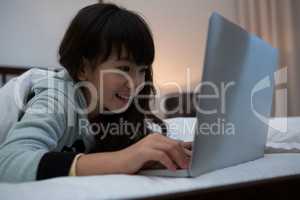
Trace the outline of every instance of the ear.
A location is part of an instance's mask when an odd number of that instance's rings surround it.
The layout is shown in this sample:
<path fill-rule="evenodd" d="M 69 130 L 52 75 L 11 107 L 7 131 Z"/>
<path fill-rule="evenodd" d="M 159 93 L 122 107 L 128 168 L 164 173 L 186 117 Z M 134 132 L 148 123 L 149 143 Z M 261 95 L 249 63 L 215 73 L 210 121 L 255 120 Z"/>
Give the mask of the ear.
<path fill-rule="evenodd" d="M 87 81 L 90 73 L 89 72 L 90 68 L 88 60 L 87 60 L 84 58 L 83 57 L 83 62 L 81 63 L 83 63 L 80 67 L 77 73 L 77 76 L 78 80 L 83 81 Z"/>

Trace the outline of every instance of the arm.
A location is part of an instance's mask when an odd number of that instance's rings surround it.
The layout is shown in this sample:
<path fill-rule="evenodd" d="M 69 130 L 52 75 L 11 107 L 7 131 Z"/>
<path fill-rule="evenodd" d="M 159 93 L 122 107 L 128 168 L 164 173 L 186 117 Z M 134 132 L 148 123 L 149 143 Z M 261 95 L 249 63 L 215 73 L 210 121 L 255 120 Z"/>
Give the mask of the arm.
<path fill-rule="evenodd" d="M 40 113 L 36 112 L 26 112 L 22 119 L 10 132 L 5 142 L 0 147 L 0 181 L 8 181 L 12 182 L 29 181 L 61 176 L 67 176 L 73 160 L 77 153 L 52 152 L 57 146 L 58 141 L 61 139 L 65 131 L 66 121 L 65 112 Z M 186 168 L 188 160 L 180 144 L 176 141 L 168 138 L 159 134 L 151 134 L 133 145 L 120 151 L 105 153 L 97 153 L 80 156 L 76 168 L 77 175 L 91 175 L 104 174 L 121 173 L 132 174 L 137 172 L 147 161 L 156 161 L 161 163 L 167 168 L 174 171 L 177 167 Z M 29 105 L 29 109 L 49 109 L 47 103 L 49 100 L 57 103 L 58 99 L 54 96 L 50 96 L 46 93 L 33 98 Z M 60 108 L 64 108 L 63 103 L 59 103 Z"/>
<path fill-rule="evenodd" d="M 36 180 L 38 173 L 43 174 L 47 173 L 47 168 L 43 168 L 43 163 L 51 157 L 55 157 L 57 159 L 64 157 L 64 161 L 68 157 L 71 163 L 74 155 L 63 153 L 55 156 L 53 151 L 57 146 L 58 142 L 62 137 L 65 131 L 66 123 L 66 119 L 65 112 L 58 112 L 54 110 L 55 108 L 48 105 L 58 105 L 55 107 L 64 111 L 63 103 L 57 98 L 57 94 L 44 91 L 37 95 L 28 103 L 28 107 L 22 118 L 9 132 L 5 141 L 0 147 L 0 181 L 16 182 Z"/>

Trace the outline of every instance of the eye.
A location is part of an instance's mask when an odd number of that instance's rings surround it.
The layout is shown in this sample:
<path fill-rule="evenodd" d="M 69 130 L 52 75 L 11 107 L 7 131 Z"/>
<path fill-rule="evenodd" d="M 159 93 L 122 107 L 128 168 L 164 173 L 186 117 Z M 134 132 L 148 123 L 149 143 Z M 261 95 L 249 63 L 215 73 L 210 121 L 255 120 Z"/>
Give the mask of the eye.
<path fill-rule="evenodd" d="M 143 74 L 146 73 L 147 69 L 147 67 L 144 67 L 138 71 Z"/>
<path fill-rule="evenodd" d="M 128 66 L 122 66 L 118 67 L 118 69 L 124 72 L 129 72 L 130 71 L 130 67 Z"/>

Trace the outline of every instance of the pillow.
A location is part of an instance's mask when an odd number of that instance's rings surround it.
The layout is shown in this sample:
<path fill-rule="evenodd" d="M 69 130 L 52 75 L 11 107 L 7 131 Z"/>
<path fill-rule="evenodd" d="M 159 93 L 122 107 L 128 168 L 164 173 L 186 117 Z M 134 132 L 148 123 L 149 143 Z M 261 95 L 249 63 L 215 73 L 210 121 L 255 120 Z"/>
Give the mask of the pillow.
<path fill-rule="evenodd" d="M 266 153 L 281 153 L 285 152 L 292 153 L 300 153 L 300 117 L 284 117 L 280 118 L 274 118 L 269 121 L 269 126 L 267 143 L 266 148 Z"/>

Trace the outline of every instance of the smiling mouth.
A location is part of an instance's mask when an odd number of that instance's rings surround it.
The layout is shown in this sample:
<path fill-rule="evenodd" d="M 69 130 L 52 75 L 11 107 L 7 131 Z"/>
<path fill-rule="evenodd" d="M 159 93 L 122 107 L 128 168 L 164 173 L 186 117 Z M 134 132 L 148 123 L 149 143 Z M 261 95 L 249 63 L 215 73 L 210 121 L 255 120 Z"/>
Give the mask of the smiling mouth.
<path fill-rule="evenodd" d="M 122 95 L 117 93 L 115 96 L 120 100 L 124 102 L 128 102 L 130 98 L 130 96 L 128 96 Z"/>

